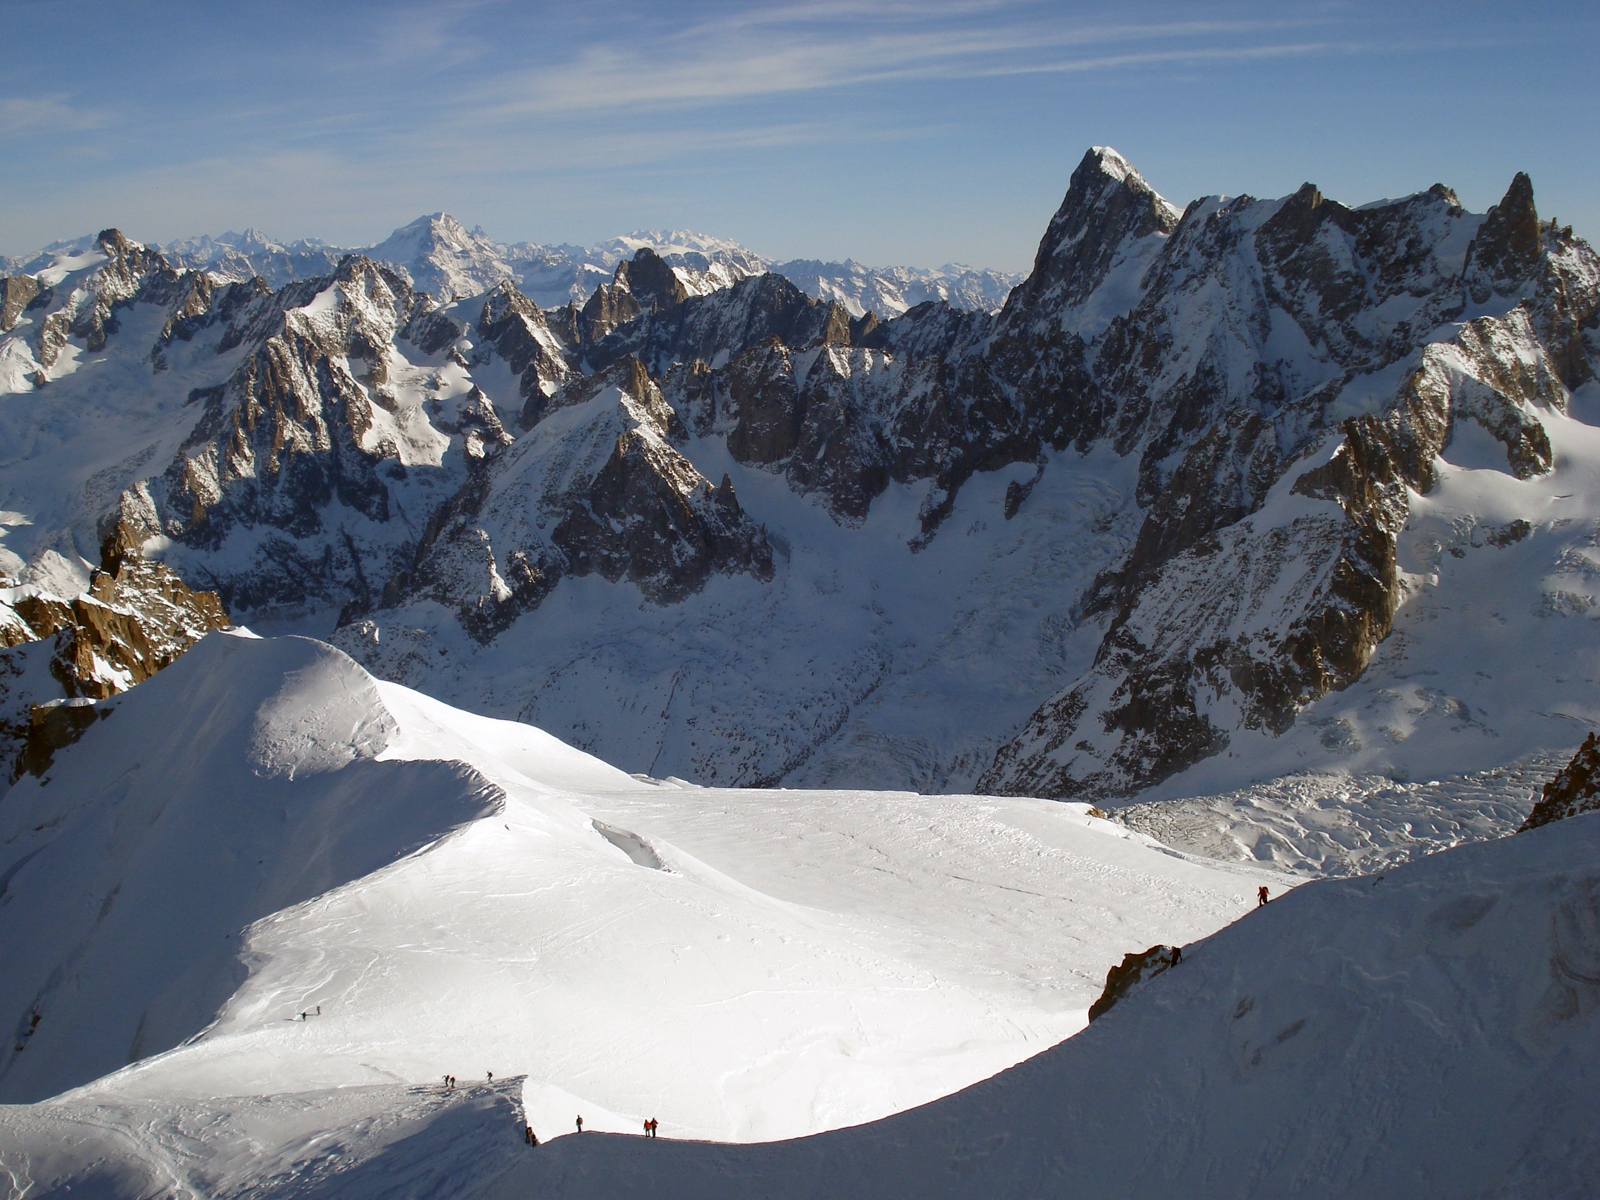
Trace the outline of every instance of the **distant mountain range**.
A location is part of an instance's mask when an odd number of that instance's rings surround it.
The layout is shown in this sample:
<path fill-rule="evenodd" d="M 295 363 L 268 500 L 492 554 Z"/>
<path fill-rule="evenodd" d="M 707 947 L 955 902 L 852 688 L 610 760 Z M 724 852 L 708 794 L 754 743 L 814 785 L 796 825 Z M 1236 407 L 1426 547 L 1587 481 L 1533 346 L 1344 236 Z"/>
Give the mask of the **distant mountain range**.
<path fill-rule="evenodd" d="M 838 784 L 1117 799 L 1217 791 L 1307 768 L 1417 775 L 1487 769 L 1534 752 L 1568 752 L 1600 718 L 1594 620 L 1600 600 L 1600 257 L 1570 230 L 1539 218 L 1526 175 L 1486 214 L 1468 213 L 1446 186 L 1352 209 L 1307 186 L 1280 200 L 1212 197 L 1173 206 L 1112 149 L 1094 148 L 1078 166 L 1026 280 L 977 304 L 935 298 L 887 315 L 940 278 L 791 263 L 775 270 L 733 245 L 681 233 L 639 235 L 593 249 L 502 247 L 442 216 L 421 219 L 361 254 L 240 236 L 148 248 L 112 230 L 32 259 L 0 283 L 0 426 L 8 448 L 2 566 L 19 587 L 81 587 L 104 549 L 157 557 L 252 626 L 328 637 L 374 672 L 469 707 L 534 723 L 628 770 L 727 784 Z"/>
<path fill-rule="evenodd" d="M 479 294 L 507 279 L 543 308 L 584 302 L 598 284 L 608 282 L 617 265 L 642 248 L 652 249 L 670 264 L 690 295 L 702 295 L 746 277 L 771 271 L 786 277 L 809 296 L 841 303 L 855 317 L 871 311 L 887 319 L 929 300 L 945 301 L 959 308 L 996 312 L 1022 275 L 948 264 L 938 269 L 904 267 L 870 268 L 854 262 L 772 261 L 728 240 L 680 230 L 642 230 L 589 247 L 494 242 L 479 227 L 469 230 L 448 213 L 421 216 L 374 246 L 340 248 L 315 239 L 279 242 L 253 230 L 179 239 L 160 248 L 172 265 L 206 271 L 219 281 L 243 281 L 260 275 L 274 291 L 292 282 L 328 274 L 350 253 L 402 269 L 412 286 L 446 300 Z M 9 275 L 38 272 L 60 258 L 91 250 L 95 238 L 87 236 L 47 247 L 37 253 L 0 260 L 0 270 Z"/>

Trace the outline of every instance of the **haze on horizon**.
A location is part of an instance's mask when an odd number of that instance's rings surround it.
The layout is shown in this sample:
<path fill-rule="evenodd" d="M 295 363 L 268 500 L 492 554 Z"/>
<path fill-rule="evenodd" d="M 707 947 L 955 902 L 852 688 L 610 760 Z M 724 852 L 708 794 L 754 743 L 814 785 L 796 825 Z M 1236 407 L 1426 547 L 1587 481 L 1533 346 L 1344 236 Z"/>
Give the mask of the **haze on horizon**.
<path fill-rule="evenodd" d="M 589 243 L 635 228 L 689 228 L 735 239 L 764 255 L 1024 270 L 1081 154 L 1090 144 L 1114 145 L 1175 203 L 1218 192 L 1282 196 L 1309 179 L 1331 197 L 1354 205 L 1447 183 L 1477 212 L 1498 200 L 1516 170 L 1533 176 L 1540 211 L 1600 241 L 1600 93 L 1593 85 L 1600 18 L 1588 5 L 1310 3 L 1140 6 L 961 0 L 855 6 L 833 0 L 755 5 L 604 0 L 578 7 L 485 0 L 400 5 L 283 3 L 173 8 L 80 0 L 19 0 L 0 9 L 10 51 L 0 96 L 0 253 L 16 254 L 113 224 L 148 242 L 253 226 L 275 237 L 370 245 L 419 214 L 443 209 L 500 240 Z"/>

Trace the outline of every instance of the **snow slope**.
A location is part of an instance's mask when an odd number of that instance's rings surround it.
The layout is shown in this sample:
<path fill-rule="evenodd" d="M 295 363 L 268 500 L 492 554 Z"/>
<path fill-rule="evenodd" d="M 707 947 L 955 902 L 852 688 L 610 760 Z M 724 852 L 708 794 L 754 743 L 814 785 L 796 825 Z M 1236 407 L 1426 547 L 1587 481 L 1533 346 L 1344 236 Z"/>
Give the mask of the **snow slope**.
<path fill-rule="evenodd" d="M 1591 1125 L 1600 1091 L 1600 818 L 1591 813 L 1510 838 L 1460 848 L 1375 876 L 1310 883 L 1188 948 L 1182 964 L 1137 988 L 1085 1032 L 969 1089 L 884 1120 L 804 1138 L 750 1146 L 688 1140 L 667 1122 L 667 1137 L 563 1136 L 534 1150 L 521 1144 L 515 1085 L 479 1083 L 453 1093 L 390 1084 L 273 1096 L 140 1098 L 103 1084 L 43 1105 L 0 1110 L 0 1160 L 25 1194 L 162 1195 L 584 1197 L 970 1197 L 994 1200 L 1051 1195 L 1112 1197 L 1585 1197 L 1600 1187 L 1600 1154 Z"/>
<path fill-rule="evenodd" d="M 1592 1134 L 1600 1083 L 1600 816 L 1585 815 L 1528 834 L 1451 851 L 1381 876 L 1308 885 L 1189 949 L 1182 965 L 1142 986 L 1082 1035 L 963 1093 L 878 1123 L 778 1145 L 723 1148 L 573 1137 L 533 1154 L 504 1153 L 514 1164 L 490 1194 L 577 1197 L 981 1197 L 987 1200 L 1058 1194 L 1109 1197 L 1588 1196 L 1600 1188 L 1600 1144 Z"/>
<path fill-rule="evenodd" d="M 1244 911 L 1260 875 L 1183 857 L 1080 806 L 1007 798 L 851 792 L 715 791 L 629 777 L 533 728 L 474 716 L 368 675 L 337 650 L 307 639 L 212 635 L 148 683 L 101 706 L 105 715 L 41 777 L 23 777 L 0 803 L 0 961 L 0 1011 L 16 1024 L 0 1059 L 0 1099 L 33 1106 L 0 1111 L 0 1156 L 56 1121 L 114 1128 L 154 1154 L 185 1180 L 230 1171 L 204 1129 L 216 1122 L 257 1122 L 251 1138 L 290 1145 L 301 1114 L 323 1103 L 397 1123 L 415 1088 L 443 1077 L 527 1076 L 520 1100 L 542 1137 L 558 1133 L 581 1111 L 592 1129 L 629 1130 L 654 1113 L 669 1134 L 740 1140 L 793 1136 L 876 1118 L 963 1087 L 1079 1030 L 1109 963 L 1130 948 L 1199 938 Z"/>

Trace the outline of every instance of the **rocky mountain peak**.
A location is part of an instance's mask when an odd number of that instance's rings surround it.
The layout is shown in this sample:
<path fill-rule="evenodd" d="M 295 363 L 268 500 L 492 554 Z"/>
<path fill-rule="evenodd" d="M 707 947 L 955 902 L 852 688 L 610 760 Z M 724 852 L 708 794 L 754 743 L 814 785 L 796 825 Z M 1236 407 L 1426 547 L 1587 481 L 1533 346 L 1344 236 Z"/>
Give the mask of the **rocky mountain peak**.
<path fill-rule="evenodd" d="M 594 292 L 578 313 L 578 332 L 584 342 L 597 342 L 618 326 L 632 320 L 643 311 L 628 289 L 612 283 L 602 283 L 595 286 Z"/>
<path fill-rule="evenodd" d="M 1453 189 L 1442 183 L 1436 183 L 1426 190 L 1428 194 L 1445 201 L 1452 208 L 1461 208 L 1461 202 Z"/>
<path fill-rule="evenodd" d="M 396 228 L 380 246 L 399 246 L 403 244 L 422 249 L 440 246 L 460 248 L 472 241 L 472 235 L 457 219 L 447 213 L 441 211 L 421 216 L 404 226 Z"/>
<path fill-rule="evenodd" d="M 1310 232 L 1315 226 L 1325 201 L 1320 189 L 1314 183 L 1306 182 L 1294 193 L 1285 199 L 1278 211 L 1271 220 L 1279 221 L 1279 226 L 1295 225 L 1303 232 Z"/>
<path fill-rule="evenodd" d="M 1532 182 L 1526 173 L 1518 172 L 1503 199 L 1487 213 L 1468 251 L 1464 273 L 1473 301 L 1480 304 L 1487 302 L 1492 293 L 1508 294 L 1534 273 L 1540 258 L 1541 238 Z"/>
<path fill-rule="evenodd" d="M 1031 320 L 1082 304 L 1097 290 L 1130 245 L 1155 234 L 1168 235 L 1179 225 L 1180 211 L 1158 194 L 1120 154 L 1107 147 L 1091 147 L 1072 174 L 1065 197 L 1042 238 L 1031 275 L 1011 293 L 1002 315 L 1002 323 L 1020 318 Z"/>
<path fill-rule="evenodd" d="M 689 293 L 670 265 L 650 247 L 641 247 L 636 251 L 632 260 L 619 263 L 614 276 L 614 284 L 619 287 L 625 287 L 639 302 L 644 310 L 658 310 L 675 306 L 688 298 Z"/>
<path fill-rule="evenodd" d="M 376 260 L 405 265 L 417 287 L 430 291 L 446 299 L 472 295 L 503 279 L 514 278 L 515 272 L 503 257 L 500 247 L 481 234 L 467 230 L 457 219 L 443 211 L 421 217 L 395 230 L 388 239 L 364 251 L 366 256 Z"/>

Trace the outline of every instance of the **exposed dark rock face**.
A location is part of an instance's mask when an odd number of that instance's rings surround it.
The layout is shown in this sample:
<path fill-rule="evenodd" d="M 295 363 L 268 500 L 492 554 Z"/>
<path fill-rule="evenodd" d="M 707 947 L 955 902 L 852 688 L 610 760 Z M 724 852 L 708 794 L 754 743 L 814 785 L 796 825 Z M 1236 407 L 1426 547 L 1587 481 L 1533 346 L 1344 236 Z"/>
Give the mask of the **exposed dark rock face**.
<path fill-rule="evenodd" d="M 688 299 L 689 293 L 670 265 L 650 248 L 644 247 L 637 251 L 633 259 L 618 264 L 615 275 L 615 283 L 626 288 L 639 305 L 641 311 L 657 311 L 675 306 Z"/>
<path fill-rule="evenodd" d="M 1535 828 L 1585 812 L 1600 810 L 1600 741 L 1594 733 L 1590 733 L 1568 764 L 1543 787 L 1542 795 L 1517 832 Z"/>
<path fill-rule="evenodd" d="M 1141 983 L 1175 966 L 1176 948 L 1158 944 L 1142 952 L 1129 952 L 1121 963 L 1109 969 L 1102 995 L 1088 1009 L 1088 1019 L 1092 1022 L 1100 1017 Z"/>
<path fill-rule="evenodd" d="M 597 572 L 613 582 L 626 577 L 657 603 L 673 603 L 700 589 L 713 572 L 747 573 L 761 580 L 772 577 L 771 549 L 740 508 L 727 474 L 715 489 L 683 458 L 661 448 L 663 443 L 637 432 L 620 436 L 614 451 L 581 499 L 572 499 L 567 514 L 551 533 L 551 540 L 566 554 L 570 574 L 583 575 Z"/>
<path fill-rule="evenodd" d="M 13 329 L 22 313 L 39 294 L 40 286 L 32 276 L 23 275 L 0 279 L 0 333 Z"/>
<path fill-rule="evenodd" d="M 619 264 L 618 275 L 611 284 L 600 284 L 577 315 L 576 324 L 579 344 L 588 345 L 600 340 L 620 325 L 640 315 L 644 309 L 628 289 Z"/>
<path fill-rule="evenodd" d="M 209 631 L 229 627 L 229 617 L 214 593 L 192 591 L 163 563 L 142 558 L 114 537 L 106 545 L 102 568 L 93 573 L 89 592 L 68 600 L 42 593 L 25 594 L 0 607 L 0 639 L 8 649 L 0 650 L 0 741 L 32 748 L 22 767 L 48 765 L 50 750 L 74 739 L 84 716 L 71 705 L 108 698 L 137 684 L 167 666 Z"/>
<path fill-rule="evenodd" d="M 804 351 L 793 350 L 776 337 L 739 355 L 727 368 L 681 388 L 681 405 L 698 433 L 722 435 L 735 461 L 781 471 L 797 493 L 822 492 L 832 513 L 844 521 L 863 519 L 872 500 L 888 484 L 892 462 L 886 432 L 873 408 L 872 374 L 885 368 L 883 354 L 827 342 Z M 669 376 L 669 383 L 690 384 L 686 378 Z"/>
<path fill-rule="evenodd" d="M 644 314 L 658 312 L 675 307 L 688 299 L 690 294 L 670 264 L 647 246 L 637 250 L 633 259 L 617 263 L 611 284 L 600 284 L 580 311 L 570 304 L 558 311 L 557 324 L 573 349 L 586 349 L 603 339 L 615 329 Z M 611 361 L 604 355 L 595 362 Z"/>
<path fill-rule="evenodd" d="M 672 603 L 698 590 L 716 573 L 747 573 L 760 580 L 772 577 L 772 555 L 764 534 L 741 509 L 729 479 L 714 487 L 670 442 L 679 419 L 638 359 L 627 357 L 592 377 L 578 377 L 549 399 L 541 422 L 508 449 L 486 455 L 460 490 L 433 520 L 419 547 L 410 588 L 456 610 L 465 630 L 486 642 L 544 599 L 562 576 L 597 573 L 614 582 L 627 578 L 655 603 Z"/>
<path fill-rule="evenodd" d="M 1535 206 L 1532 181 L 1525 173 L 1518 172 L 1502 202 L 1490 209 L 1468 251 L 1463 273 L 1471 299 L 1478 304 L 1486 303 L 1493 294 L 1510 295 L 1535 274 L 1543 246 L 1540 225 Z"/>
<path fill-rule="evenodd" d="M 112 708 L 97 706 L 91 699 L 50 701 L 30 705 L 28 728 L 20 736 L 21 745 L 12 771 L 11 782 L 15 783 L 24 774 L 43 776 L 53 764 L 55 753 L 76 742 L 98 720 L 112 716 Z"/>

